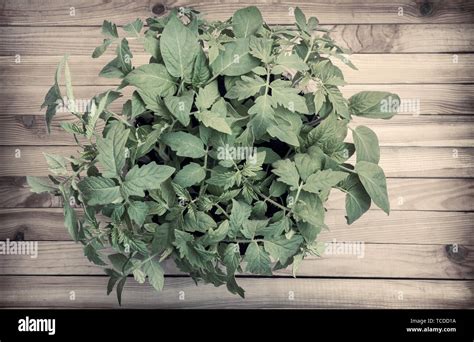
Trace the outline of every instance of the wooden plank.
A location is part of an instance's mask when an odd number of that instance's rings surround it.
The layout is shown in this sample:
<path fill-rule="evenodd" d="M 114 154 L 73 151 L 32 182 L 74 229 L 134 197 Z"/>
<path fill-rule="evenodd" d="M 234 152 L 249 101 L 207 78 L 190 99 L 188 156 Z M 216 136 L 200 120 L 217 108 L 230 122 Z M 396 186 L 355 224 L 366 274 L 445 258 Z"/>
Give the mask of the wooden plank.
<path fill-rule="evenodd" d="M 435 147 L 474 147 L 474 117 L 456 116 L 413 116 L 401 115 L 388 120 L 377 120 L 355 117 L 350 126 L 354 127 L 364 125 L 372 129 L 377 135 L 381 146 L 417 146 L 424 147 L 428 146 Z M 48 134 L 44 120 L 44 116 L 27 115 L 19 116 L 0 116 L 0 124 L 2 135 L 0 135 L 0 145 L 31 145 L 35 146 L 42 145 L 77 145 L 74 137 L 62 129 L 61 123 L 68 121 L 78 121 L 70 113 L 56 116 L 51 125 L 51 135 Z M 347 142 L 352 142 L 352 134 L 348 133 Z M 80 141 L 87 142 L 86 138 Z M 98 125 L 99 129 L 102 125 Z"/>
<path fill-rule="evenodd" d="M 326 25 L 322 27 L 331 31 L 331 37 L 343 47 L 350 49 L 354 53 L 447 53 L 472 52 L 474 48 L 474 24 L 442 24 L 438 25 L 422 24 L 399 24 L 377 25 Z M 30 55 L 41 56 L 56 56 L 65 54 L 90 56 L 95 47 L 102 43 L 103 37 L 99 27 L 19 27 L 5 26 L 0 28 L 0 39 L 3 43 L 0 47 L 0 56 Z M 143 52 L 143 45 L 133 38 L 129 38 L 131 52 Z M 111 48 L 105 53 L 115 53 L 115 49 Z M 119 27 L 119 35 L 126 36 L 123 32 Z"/>
<path fill-rule="evenodd" d="M 347 82 L 354 84 L 431 83 L 474 83 L 474 54 L 463 54 L 458 56 L 458 62 L 453 64 L 453 56 L 448 54 L 356 54 L 350 57 L 359 70 L 352 70 L 340 62 L 336 62 L 343 70 Z M 16 63 L 14 56 L 1 56 L 0 61 L 0 75 L 3 84 L 12 85 L 51 85 L 56 67 L 61 57 L 56 56 L 23 56 L 20 63 Z M 103 66 L 112 58 L 108 56 L 103 56 L 97 59 L 86 56 L 72 56 L 69 61 L 74 85 L 118 85 L 118 80 L 99 77 L 98 75 Z M 137 66 L 147 63 L 150 56 L 142 55 L 134 55 L 133 64 Z"/>
<path fill-rule="evenodd" d="M 407 105 L 398 115 L 437 114 L 443 115 L 472 114 L 474 106 L 474 84 L 459 85 L 455 84 L 424 84 L 423 86 L 406 84 L 392 85 L 348 85 L 341 88 L 344 95 L 348 97 L 360 91 L 371 90 L 387 91 L 398 94 L 404 102 L 414 104 L 413 108 Z M 0 115 L 44 115 L 44 111 L 40 111 L 40 107 L 45 95 L 49 89 L 50 85 L 36 86 L 22 86 L 6 85 L 2 88 L 4 100 L 0 100 Z M 75 97 L 86 105 L 94 95 L 111 88 L 107 86 L 74 86 Z M 123 91 L 124 97 L 116 101 L 111 105 L 110 109 L 116 112 L 121 112 L 124 101 L 132 95 L 133 87 L 125 87 Z"/>
<path fill-rule="evenodd" d="M 457 246 L 456 254 L 450 246 L 437 245 L 368 244 L 364 244 L 360 247 L 360 254 L 331 254 L 331 250 L 319 257 L 308 257 L 298 266 L 297 277 L 351 277 L 441 279 L 474 279 L 474 246 Z M 33 258 L 29 255 L 3 255 L 0 259 L 0 274 L 5 275 L 104 275 L 103 268 L 94 265 L 87 260 L 83 253 L 82 245 L 71 242 L 37 242 L 37 257 Z M 167 275 L 183 275 L 171 260 L 162 263 Z M 275 271 L 274 275 L 292 277 L 292 268 Z"/>
<path fill-rule="evenodd" d="M 196 286 L 190 278 L 166 278 L 164 290 L 159 293 L 150 286 L 130 281 L 125 284 L 122 303 L 122 308 L 149 308 L 230 309 L 271 308 L 370 309 L 394 308 L 405 309 L 450 309 L 473 308 L 472 292 L 474 291 L 474 281 L 424 280 L 342 279 L 291 279 L 286 278 L 266 279 L 238 279 L 239 284 L 247 291 L 245 300 L 229 293 L 226 288 L 200 284 Z M 5 308 L 119 308 L 115 295 L 107 296 L 105 291 L 108 278 L 93 276 L 1 276 L 0 297 L 0 307 Z M 75 300 L 69 299 L 74 290 Z"/>
<path fill-rule="evenodd" d="M 470 179 L 421 179 L 399 178 L 387 178 L 387 184 L 389 192 L 391 211 L 401 210 L 403 211 L 410 210 L 453 211 L 474 211 L 474 181 Z M 52 196 L 46 193 L 40 194 L 32 193 L 26 181 L 26 177 L 21 176 L 13 177 L 0 177 L 0 208 L 37 208 L 60 207 L 62 202 L 59 196 Z M 327 209 L 345 209 L 345 194 L 337 190 L 333 190 L 326 205 Z"/>
<path fill-rule="evenodd" d="M 39 0 L 4 0 L 0 14 L 0 25 L 43 26 L 90 25 L 100 25 L 104 17 L 121 25 L 132 21 L 137 17 L 146 18 L 154 13 L 159 15 L 166 14 L 171 8 L 190 7 L 202 12 L 208 20 L 227 20 L 237 9 L 251 5 L 256 5 L 255 1 L 243 0 L 209 0 L 196 2 L 191 0 L 164 0 L 153 2 L 146 0 L 119 0 L 105 2 L 98 0 L 75 0 L 64 3 L 53 1 L 46 2 Z M 409 0 L 400 0 L 396 3 L 392 3 L 381 0 L 341 0 L 336 3 L 329 0 L 295 0 L 282 2 L 271 0 L 261 0 L 256 4 L 261 10 L 266 21 L 272 24 L 286 24 L 294 22 L 293 9 L 298 5 L 308 16 L 317 16 L 320 22 L 325 24 L 354 23 L 472 23 L 474 16 L 474 5 L 468 0 L 444 0 L 433 2 L 424 2 Z M 74 9 L 73 16 L 70 8 Z"/>
<path fill-rule="evenodd" d="M 474 245 L 473 223 L 474 213 L 455 212 L 419 211 L 392 211 L 389 217 L 380 210 L 372 210 L 350 226 L 347 225 L 345 218 L 345 210 L 334 209 L 327 212 L 326 223 L 331 230 L 320 233 L 321 241 L 331 241 L 335 239 L 339 241 L 363 241 L 367 243 L 395 243 L 418 244 L 451 244 Z M 38 209 L 30 209 L 10 208 L 8 209 L 0 209 L 0 221 L 2 225 L 0 232 L 0 240 L 10 239 L 41 240 L 72 240 L 64 227 L 64 220 L 62 210 L 58 208 Z"/>
<path fill-rule="evenodd" d="M 474 176 L 474 148 L 458 147 L 454 148 L 442 147 L 433 148 L 429 147 L 381 147 L 381 159 L 380 164 L 388 177 L 399 177 L 422 178 L 430 177 L 443 178 L 465 178 Z M 59 154 L 65 156 L 77 155 L 78 148 L 71 146 L 0 146 L 0 177 L 7 176 L 23 176 L 27 175 L 38 176 L 44 176 L 48 174 L 47 165 L 43 153 Z M 356 162 L 353 156 L 348 162 Z"/>

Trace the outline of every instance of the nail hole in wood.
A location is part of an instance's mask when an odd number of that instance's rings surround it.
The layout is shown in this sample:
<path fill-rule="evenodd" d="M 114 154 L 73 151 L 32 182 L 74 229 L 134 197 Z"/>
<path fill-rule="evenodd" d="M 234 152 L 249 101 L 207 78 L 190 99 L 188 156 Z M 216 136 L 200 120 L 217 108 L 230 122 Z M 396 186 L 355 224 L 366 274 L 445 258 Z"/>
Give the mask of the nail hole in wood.
<path fill-rule="evenodd" d="M 156 15 L 162 15 L 165 11 L 166 10 L 165 5 L 161 4 L 155 4 L 152 9 L 152 13 Z"/>

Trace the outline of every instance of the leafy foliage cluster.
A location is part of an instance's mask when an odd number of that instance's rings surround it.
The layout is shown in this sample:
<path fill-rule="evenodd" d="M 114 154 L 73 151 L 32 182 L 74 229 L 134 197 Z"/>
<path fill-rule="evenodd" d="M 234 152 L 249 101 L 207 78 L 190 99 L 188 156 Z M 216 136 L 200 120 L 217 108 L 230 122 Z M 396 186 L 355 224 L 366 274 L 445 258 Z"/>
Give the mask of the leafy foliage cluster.
<path fill-rule="evenodd" d="M 33 192 L 49 192 L 64 198 L 65 225 L 73 238 L 84 245 L 84 253 L 91 262 L 104 267 L 109 276 L 108 293 L 116 286 L 119 302 L 127 276 L 132 274 L 139 283 L 147 281 L 158 291 L 164 286 L 163 260 L 172 258 L 178 267 L 195 279 L 219 286 L 225 284 L 230 292 L 244 296 L 244 291 L 236 282 L 235 273 L 244 272 L 271 276 L 272 271 L 293 265 L 294 272 L 307 254 L 319 254 L 321 246 L 315 239 L 324 228 L 325 204 L 332 189 L 346 193 L 347 222 L 352 223 L 368 210 L 372 201 L 388 214 L 389 208 L 384 171 L 378 166 L 380 155 L 377 136 L 366 126 L 348 127 L 353 115 L 386 119 L 395 114 L 381 105 L 390 98 L 399 99 L 396 95 L 384 92 L 360 92 L 346 100 L 338 87 L 345 85 L 342 71 L 332 62 L 335 58 L 355 69 L 346 56 L 348 52 L 337 46 L 314 17 L 307 19 L 299 9 L 295 9 L 296 27 L 269 27 L 255 6 L 239 10 L 226 22 L 208 22 L 193 10 L 172 11 L 166 18 L 147 18 L 146 29 L 139 19 L 123 27 L 126 38 L 120 38 L 115 24 L 104 20 L 102 28 L 105 39 L 91 56 L 98 58 L 110 47 L 115 46 L 117 56 L 102 69 L 100 76 L 120 79 L 120 86 L 95 96 L 86 112 L 76 111 L 67 56 L 58 66 L 54 84 L 45 97 L 46 119 L 49 128 L 59 104 L 64 104 L 59 79 L 63 74 L 69 109 L 76 121 L 62 122 L 62 128 L 75 137 L 81 154 L 68 157 L 45 154 L 51 173 L 48 179 L 28 177 Z M 129 39 L 139 40 L 151 56 L 148 64 L 135 67 Z M 257 149 L 253 160 L 240 158 L 229 152 L 224 159 L 218 151 L 238 148 Z M 123 96 L 123 89 L 134 90 L 119 114 L 110 109 L 110 104 Z M 71 202 L 79 204 L 84 213 L 78 217 Z M 347 162 L 355 152 L 356 162 L 354 167 Z M 349 129 L 354 143 L 345 142 Z"/>

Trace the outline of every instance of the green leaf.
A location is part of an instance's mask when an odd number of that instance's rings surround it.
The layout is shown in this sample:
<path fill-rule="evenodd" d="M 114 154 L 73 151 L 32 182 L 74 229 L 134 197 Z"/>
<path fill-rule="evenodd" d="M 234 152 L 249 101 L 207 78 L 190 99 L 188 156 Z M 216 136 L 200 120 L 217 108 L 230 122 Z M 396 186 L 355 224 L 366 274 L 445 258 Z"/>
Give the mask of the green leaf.
<path fill-rule="evenodd" d="M 164 271 L 161 266 L 159 262 L 153 259 L 147 259 L 147 261 L 143 263 L 142 267 L 148 278 L 149 283 L 158 291 L 162 291 L 163 290 L 164 282 Z"/>
<path fill-rule="evenodd" d="M 354 115 L 371 118 L 388 119 L 395 115 L 400 105 L 400 99 L 398 95 L 387 92 L 375 91 L 363 91 L 354 95 L 349 98 L 349 104 L 350 112 Z"/>
<path fill-rule="evenodd" d="M 219 226 L 219 227 L 215 230 L 211 228 L 208 230 L 206 235 L 204 235 L 201 241 L 202 244 L 207 246 L 216 244 L 221 241 L 224 240 L 228 233 L 230 228 L 229 222 L 228 220 L 224 220 Z"/>
<path fill-rule="evenodd" d="M 324 215 L 325 211 L 320 197 L 316 194 L 311 193 L 302 191 L 299 196 L 298 200 L 294 206 L 293 210 L 296 215 L 304 221 L 316 226 L 324 226 Z"/>
<path fill-rule="evenodd" d="M 95 100 L 92 102 L 91 111 L 89 114 L 87 123 L 86 128 L 86 137 L 91 138 L 95 132 L 96 124 L 98 120 L 100 115 L 105 109 L 107 105 L 110 92 L 109 90 L 104 96 L 100 98 L 98 105 L 96 105 L 96 101 Z"/>
<path fill-rule="evenodd" d="M 31 176 L 27 176 L 26 178 L 28 184 L 31 189 L 32 192 L 36 193 L 51 192 L 55 192 L 58 190 L 58 186 L 51 181 L 50 179 L 44 178 L 40 178 Z"/>
<path fill-rule="evenodd" d="M 278 104 L 288 109 L 293 112 L 295 111 L 301 113 L 305 114 L 309 113 L 307 107 L 305 97 L 298 95 L 299 90 L 292 87 L 290 82 L 280 80 L 276 80 L 270 84 L 272 91 L 272 98 L 276 104 Z"/>
<path fill-rule="evenodd" d="M 169 96 L 164 98 L 164 101 L 167 107 L 173 115 L 173 116 L 177 118 L 180 123 L 184 126 L 189 125 L 190 121 L 190 114 L 193 103 L 194 97 L 194 92 L 189 91 L 180 96 Z"/>
<path fill-rule="evenodd" d="M 67 175 L 66 163 L 66 159 L 63 157 L 59 155 L 51 154 L 47 153 L 43 153 L 46 159 L 48 166 L 49 171 L 56 175 Z"/>
<path fill-rule="evenodd" d="M 352 131 L 353 134 L 353 138 L 356 150 L 357 162 L 361 161 L 365 161 L 373 163 L 378 164 L 380 157 L 380 153 L 379 142 L 377 137 L 375 133 L 370 129 L 364 126 L 359 126 Z"/>
<path fill-rule="evenodd" d="M 264 240 L 264 248 L 270 255 L 273 259 L 278 261 L 282 264 L 286 264 L 289 258 L 297 254 L 303 241 L 303 237 L 299 235 L 293 235 L 292 239 L 288 239 L 284 236 L 274 240 Z"/>
<path fill-rule="evenodd" d="M 239 10 L 235 12 L 232 18 L 232 24 L 235 36 L 239 38 L 243 38 L 248 37 L 256 33 L 263 23 L 263 19 L 261 14 L 258 8 L 254 6 L 250 6 Z"/>
<path fill-rule="evenodd" d="M 297 169 L 295 163 L 288 159 L 284 159 L 276 162 L 272 164 L 273 168 L 272 172 L 278 176 L 278 181 L 286 184 L 290 186 L 290 189 L 294 190 L 299 187 L 299 177 Z"/>
<path fill-rule="evenodd" d="M 300 176 L 302 180 L 306 182 L 308 177 L 313 174 L 317 171 L 322 169 L 322 161 L 319 159 L 314 157 L 307 153 L 301 154 L 303 153 L 297 153 L 294 158 L 296 167 Z"/>
<path fill-rule="evenodd" d="M 135 37 L 140 37 L 140 33 L 143 27 L 143 22 L 139 19 L 137 18 L 136 20 L 130 23 L 123 26 L 124 31 L 131 35 Z"/>
<path fill-rule="evenodd" d="M 211 73 L 206 55 L 203 51 L 200 51 L 197 55 L 194 65 L 193 72 L 192 80 L 192 84 L 197 86 L 205 84 L 210 78 L 211 77 Z"/>
<path fill-rule="evenodd" d="M 231 243 L 227 245 L 226 244 L 225 248 L 222 253 L 222 259 L 223 263 L 226 267 L 228 275 L 229 274 L 234 274 L 237 269 L 239 268 L 240 264 L 240 256 L 239 245 L 234 243 Z"/>
<path fill-rule="evenodd" d="M 233 99 L 237 99 L 240 101 L 246 99 L 255 95 L 261 91 L 266 84 L 265 80 L 258 76 L 251 77 L 245 76 L 241 76 L 241 80 L 238 80 L 228 91 L 225 96 L 226 98 Z"/>
<path fill-rule="evenodd" d="M 112 125 L 106 134 L 105 138 L 99 137 L 97 140 L 97 146 L 98 154 L 97 158 L 103 169 L 102 173 L 104 177 L 113 178 L 119 178 L 125 165 L 126 157 L 126 151 L 125 146 L 127 142 L 130 131 L 121 124 L 117 122 Z"/>
<path fill-rule="evenodd" d="M 340 182 L 344 180 L 348 175 L 348 173 L 337 171 L 327 170 L 323 170 L 309 176 L 306 181 L 305 185 L 303 186 L 303 190 L 308 191 L 313 193 L 317 193 L 321 191 L 329 189 L 335 186 Z"/>
<path fill-rule="evenodd" d="M 103 55 L 107 49 L 114 41 L 113 39 L 104 39 L 102 44 L 94 49 L 93 53 L 92 54 L 92 58 L 97 58 Z"/>
<path fill-rule="evenodd" d="M 111 38 L 119 38 L 116 25 L 110 21 L 104 20 L 102 26 L 102 34 Z"/>
<path fill-rule="evenodd" d="M 199 183 L 206 178 L 206 171 L 199 165 L 195 163 L 190 163 L 182 168 L 175 176 L 173 181 L 183 187 L 189 187 Z"/>
<path fill-rule="evenodd" d="M 270 265 L 271 261 L 269 256 L 265 250 L 255 242 L 251 242 L 248 246 L 245 255 L 244 260 L 247 264 L 246 267 L 246 271 L 254 274 L 267 275 L 272 275 L 271 269 Z"/>
<path fill-rule="evenodd" d="M 175 170 L 175 168 L 164 165 L 157 165 L 155 161 L 151 163 L 147 164 L 140 167 L 136 164 L 126 175 L 122 187 L 123 193 L 127 196 L 135 196 L 144 197 L 145 195 L 144 190 L 150 190 L 159 189 L 161 184 L 166 180 L 171 177 Z"/>
<path fill-rule="evenodd" d="M 111 179 L 102 177 L 86 177 L 78 183 L 78 187 L 82 194 L 85 200 L 88 205 L 104 205 L 112 203 L 119 203 L 123 201 L 120 191 L 120 187 Z"/>
<path fill-rule="evenodd" d="M 251 54 L 255 57 L 259 59 L 266 64 L 270 63 L 273 57 L 270 55 L 272 54 L 273 40 L 264 38 L 251 37 L 249 46 Z"/>
<path fill-rule="evenodd" d="M 216 223 L 212 218 L 212 217 L 201 211 L 197 211 L 196 213 L 190 212 L 187 213 L 184 220 L 184 227 L 186 231 L 193 232 L 197 231 L 199 232 L 206 233 L 209 229 L 214 228 L 218 225 Z"/>
<path fill-rule="evenodd" d="M 244 202 L 239 201 L 232 199 L 232 208 L 229 220 L 230 220 L 231 232 L 229 235 L 234 238 L 240 230 L 243 224 L 250 216 L 252 208 Z"/>
<path fill-rule="evenodd" d="M 143 93 L 152 98 L 156 98 L 158 96 L 164 97 L 172 95 L 176 92 L 176 85 L 175 80 L 168 72 L 164 65 L 152 63 L 152 64 L 143 65 L 136 68 L 127 75 L 124 80 L 129 84 L 135 86 Z"/>
<path fill-rule="evenodd" d="M 99 254 L 96 250 L 92 244 L 89 244 L 84 247 L 84 254 L 90 262 L 95 263 L 93 264 L 101 266 L 105 266 L 107 265 L 101 258 Z"/>
<path fill-rule="evenodd" d="M 294 13 L 296 21 L 297 24 L 300 29 L 306 31 L 307 29 L 307 24 L 306 17 L 299 7 L 296 7 L 294 11 Z"/>
<path fill-rule="evenodd" d="M 358 175 L 360 180 L 373 202 L 385 212 L 389 215 L 390 209 L 390 203 L 388 197 L 385 175 L 383 171 L 378 165 L 369 162 L 363 161 L 359 161 L 355 166 L 355 170 Z"/>
<path fill-rule="evenodd" d="M 176 152 L 178 156 L 194 158 L 199 158 L 203 157 L 206 153 L 203 144 L 201 140 L 195 136 L 191 134 L 183 132 L 172 132 L 162 135 L 162 141 L 167 145 L 174 151 Z"/>
<path fill-rule="evenodd" d="M 280 54 L 276 61 L 276 66 L 272 69 L 272 73 L 276 74 L 280 74 L 285 71 L 294 70 L 301 71 L 305 71 L 309 69 L 308 65 L 296 54 Z"/>
<path fill-rule="evenodd" d="M 217 81 L 213 81 L 207 85 L 203 88 L 200 89 L 197 97 L 196 98 L 196 106 L 201 110 L 207 109 L 211 107 L 214 103 L 220 96 L 220 93 L 219 93 Z"/>
<path fill-rule="evenodd" d="M 199 47 L 196 35 L 191 32 L 175 15 L 172 15 L 169 20 L 164 29 L 160 39 L 160 43 L 161 53 L 167 70 L 172 76 L 181 78 L 190 81 L 193 73 L 193 64 L 195 59 L 199 52 Z"/>
<path fill-rule="evenodd" d="M 148 206 L 145 202 L 137 201 L 130 201 L 127 212 L 129 216 L 137 225 L 141 227 L 144 223 L 147 215 L 149 211 L 149 207 Z"/>
<path fill-rule="evenodd" d="M 249 40 L 241 38 L 224 45 L 224 51 L 220 51 L 217 57 L 210 66 L 214 75 L 238 76 L 243 75 L 251 71 L 255 67 L 259 65 L 259 60 L 250 55 L 249 44 Z"/>
<path fill-rule="evenodd" d="M 344 118 L 350 119 L 350 116 L 348 108 L 347 101 L 343 96 L 339 89 L 335 88 L 329 88 L 327 93 L 329 100 L 337 114 Z"/>
<path fill-rule="evenodd" d="M 344 181 L 343 187 L 346 191 L 345 205 L 346 211 L 346 215 L 347 223 L 351 224 L 358 219 L 370 208 L 371 204 L 371 198 L 367 193 L 359 179 L 358 175 L 352 174 Z"/>

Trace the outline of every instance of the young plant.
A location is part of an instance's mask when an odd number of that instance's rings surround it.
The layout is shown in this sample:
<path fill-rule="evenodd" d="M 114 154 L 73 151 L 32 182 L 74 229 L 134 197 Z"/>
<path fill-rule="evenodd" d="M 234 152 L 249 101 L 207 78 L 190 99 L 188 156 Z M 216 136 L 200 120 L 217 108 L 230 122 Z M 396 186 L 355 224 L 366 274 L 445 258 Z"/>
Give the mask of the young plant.
<path fill-rule="evenodd" d="M 244 296 L 244 290 L 236 283 L 235 274 L 242 272 L 270 276 L 273 271 L 293 265 L 294 274 L 305 255 L 318 255 L 322 245 L 316 241 L 321 230 L 326 228 L 324 204 L 333 188 L 346 194 L 347 223 L 352 223 L 368 210 L 372 201 L 388 214 L 389 206 L 384 172 L 378 165 L 380 153 L 377 135 L 365 126 L 349 127 L 352 116 L 387 119 L 394 115 L 397 95 L 384 92 L 362 91 L 346 100 L 338 88 L 346 83 L 341 71 L 333 62 L 334 58 L 355 69 L 347 57 L 347 51 L 337 46 L 313 16 L 307 20 L 299 8 L 295 9 L 296 27 L 272 27 L 267 25 L 256 7 L 240 9 L 226 22 L 208 22 L 191 9 L 174 10 L 164 18 L 148 18 L 146 29 L 139 19 L 123 27 L 126 37 L 120 38 L 115 24 L 104 20 L 102 28 L 105 39 L 91 56 L 97 58 L 113 45 L 117 54 L 99 73 L 103 77 L 120 79 L 120 85 L 95 96 L 89 108 L 79 110 L 74 97 L 67 57 L 57 67 L 54 85 L 45 96 L 46 118 L 48 129 L 59 106 L 66 106 L 77 120 L 60 124 L 64 130 L 74 136 L 80 151 L 79 155 L 67 157 L 45 154 L 51 173 L 48 179 L 27 177 L 33 192 L 48 192 L 63 197 L 65 225 L 73 239 L 83 244 L 85 256 L 93 263 L 104 267 L 110 278 L 107 293 L 116 286 L 119 303 L 128 274 L 141 284 L 147 280 L 158 291 L 164 287 L 164 272 L 161 263 L 166 259 L 172 259 L 179 269 L 195 279 L 219 286 L 225 284 L 230 292 Z M 133 66 L 129 39 L 139 41 L 150 55 L 149 64 Z M 120 112 L 111 109 L 111 104 L 131 91 Z M 67 102 L 58 80 L 64 73 Z M 71 203 L 77 203 L 84 212 L 78 217 Z M 355 167 L 347 162 L 355 152 Z M 349 129 L 354 143 L 345 141 Z"/>

